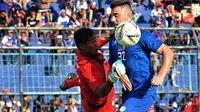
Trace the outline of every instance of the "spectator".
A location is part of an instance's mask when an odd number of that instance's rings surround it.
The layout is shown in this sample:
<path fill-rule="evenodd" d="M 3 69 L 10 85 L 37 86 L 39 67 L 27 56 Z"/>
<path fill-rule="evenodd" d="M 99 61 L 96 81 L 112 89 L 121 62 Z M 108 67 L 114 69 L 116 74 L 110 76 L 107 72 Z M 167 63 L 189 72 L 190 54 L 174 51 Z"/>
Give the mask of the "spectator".
<path fill-rule="evenodd" d="M 72 15 L 69 22 L 69 27 L 75 28 L 80 27 L 80 23 L 78 19 L 77 21 L 77 17 L 76 13 L 72 13 Z"/>
<path fill-rule="evenodd" d="M 187 33 L 186 33 L 182 36 L 184 37 L 180 39 L 182 40 L 180 41 L 182 46 L 191 46 L 196 45 L 196 40 L 191 38 L 189 34 Z"/>
<path fill-rule="evenodd" d="M 66 9 L 67 11 L 68 9 L 71 13 L 75 13 L 76 12 L 76 8 L 74 2 L 75 1 L 71 1 L 68 8 L 67 6 Z"/>
<path fill-rule="evenodd" d="M 37 12 L 37 10 L 39 6 L 37 0 L 29 0 L 26 5 L 25 11 L 26 9 L 28 12 L 33 9 L 35 9 Z"/>
<path fill-rule="evenodd" d="M 152 59 L 151 58 L 153 69 L 155 75 L 157 75 L 158 71 L 159 71 L 160 63 L 158 55 L 154 55 L 151 57 Z"/>
<path fill-rule="evenodd" d="M 42 10 L 40 11 L 41 13 L 41 17 L 39 19 L 39 24 L 38 22 L 37 26 L 44 28 L 48 27 L 48 23 L 51 22 L 49 20 L 51 19 L 47 17 L 50 17 L 48 15 L 48 13 L 49 15 L 48 10 Z M 47 44 L 47 38 L 46 40 L 48 31 L 46 30 L 41 30 L 41 33 L 43 33 L 43 39 L 45 44 Z"/>
<path fill-rule="evenodd" d="M 92 24 L 93 20 L 94 19 L 96 15 L 96 11 L 99 9 L 98 6 L 98 0 L 88 0 L 88 4 L 89 4 L 88 8 L 89 16 L 89 26 Z"/>
<path fill-rule="evenodd" d="M 174 22 L 174 27 L 181 27 L 181 21 L 178 13 L 174 16 L 176 17 L 172 20 L 174 21 L 173 24 Z"/>
<path fill-rule="evenodd" d="M 68 6 L 69 8 L 70 4 L 71 0 L 61 0 L 59 6 L 60 10 L 64 9 L 65 10 Z"/>
<path fill-rule="evenodd" d="M 77 0 L 76 7 L 76 8 L 78 12 L 79 13 L 80 13 L 82 9 L 87 10 L 88 9 L 88 5 L 86 1 L 84 0 Z"/>
<path fill-rule="evenodd" d="M 4 112 L 9 112 L 9 109 L 6 107 L 5 107 L 1 110 Z"/>
<path fill-rule="evenodd" d="M 138 6 L 142 4 L 142 5 L 147 6 L 147 3 L 146 5 L 145 0 L 132 0 L 132 4 L 136 3 L 137 5 Z M 153 0 L 151 0 L 151 1 L 152 1 Z"/>
<path fill-rule="evenodd" d="M 166 23 L 167 21 L 166 26 L 168 27 L 172 27 L 173 25 L 173 19 L 172 15 L 169 11 L 168 8 L 164 10 L 164 12 L 166 19 Z"/>
<path fill-rule="evenodd" d="M 179 11 L 179 12 L 184 8 L 185 4 L 184 0 L 175 0 L 174 2 L 175 10 Z"/>
<path fill-rule="evenodd" d="M 7 27 L 8 25 L 9 23 L 10 25 L 10 18 L 9 18 L 7 13 L 4 11 L 0 11 L 0 27 Z M 5 34 L 6 34 L 6 30 L 2 30 L 0 33 L 0 41 Z"/>
<path fill-rule="evenodd" d="M 64 64 L 64 60 L 63 57 L 65 56 L 61 55 L 66 52 L 66 50 L 60 49 L 57 50 L 58 55 L 56 56 L 54 56 L 56 57 L 52 59 L 53 63 L 53 65 L 57 65 L 56 72 L 57 76 L 58 75 L 60 74 L 61 66 L 62 65 Z M 64 47 L 65 45 L 63 38 L 63 36 L 62 35 L 58 35 L 57 37 L 57 41 L 56 46 L 60 47 Z M 57 64 L 56 62 L 57 59 Z"/>
<path fill-rule="evenodd" d="M 76 45 L 75 44 L 72 32 L 70 30 L 67 34 L 67 39 L 64 39 L 64 46 L 68 47 L 72 47 Z M 74 57 L 70 55 L 66 57 L 67 59 L 67 64 L 69 65 L 74 64 L 74 60 L 73 62 L 74 58 Z M 74 50 L 68 49 L 64 52 L 70 53 L 74 53 Z"/>
<path fill-rule="evenodd" d="M 67 33 L 67 37 L 68 38 L 64 39 L 64 46 L 69 47 L 75 46 L 75 43 L 73 37 L 72 31 L 68 31 Z M 73 53 L 75 51 L 73 50 L 67 50 L 67 53 Z"/>
<path fill-rule="evenodd" d="M 176 66 L 177 64 L 177 57 L 174 57 L 171 69 L 168 75 L 168 78 L 164 85 L 165 87 L 169 81 L 171 85 L 175 87 L 179 87 L 178 86 L 176 82 L 175 77 L 180 74 L 180 70 L 179 72 Z"/>
<path fill-rule="evenodd" d="M 3 108 L 5 107 L 5 102 L 3 100 L 1 94 L 0 96 L 0 111 L 4 109 Z"/>
<path fill-rule="evenodd" d="M 7 95 L 3 95 L 2 97 L 1 95 L 2 101 L 3 101 L 5 105 L 4 106 L 3 111 L 4 109 L 7 110 L 9 109 L 6 107 L 6 104 L 9 100 L 9 96 Z M 5 94 L 7 94 L 11 91 L 9 89 L 5 88 L 5 90 L 4 88 L 2 92 Z M 7 112 L 8 112 L 9 111 L 7 111 Z"/>
<path fill-rule="evenodd" d="M 191 102 L 191 98 L 189 94 L 187 93 L 185 94 L 184 95 L 184 96 L 181 100 L 180 102 L 181 110 L 184 110 L 187 106 L 188 103 Z"/>
<path fill-rule="evenodd" d="M 181 20 L 178 13 L 175 15 L 175 18 L 173 18 L 174 23 L 173 21 L 174 24 L 174 27 L 180 28 L 181 26 Z M 183 35 L 181 31 L 179 30 L 180 31 L 175 31 L 175 33 L 178 33 L 179 37 L 182 38 L 183 38 Z"/>
<path fill-rule="evenodd" d="M 156 111 L 159 112 L 164 112 L 168 111 L 169 107 L 168 109 L 168 103 L 166 99 L 165 100 L 165 95 L 163 94 L 158 95 L 160 96 L 160 99 L 156 101 Z"/>
<path fill-rule="evenodd" d="M 159 20 L 158 17 L 159 14 L 162 14 L 162 11 L 159 5 L 156 5 L 156 9 L 153 9 L 151 12 L 151 18 L 150 22 L 151 26 L 155 26 L 153 25 L 157 23 L 156 22 Z"/>
<path fill-rule="evenodd" d="M 99 28 L 104 27 L 102 28 L 108 27 L 107 24 L 107 19 L 105 15 L 102 15 L 100 18 L 100 23 L 98 27 L 101 27 Z M 105 31 L 99 30 L 98 36 L 100 37 L 107 32 Z"/>
<path fill-rule="evenodd" d="M 194 27 L 200 27 L 200 15 L 196 17 L 195 18 L 195 23 L 191 26 Z M 190 37 L 193 38 L 194 38 L 195 34 L 194 36 L 193 31 L 189 31 Z M 199 30 L 195 30 L 195 33 L 198 38 L 199 35 L 200 31 Z M 198 39 L 199 41 L 200 43 L 200 40 Z"/>
<path fill-rule="evenodd" d="M 6 106 L 9 110 L 9 112 L 17 112 L 17 111 L 21 105 L 22 104 L 18 101 L 17 100 L 14 96 L 15 95 L 11 95 L 10 97 L 9 95 L 9 100 L 6 104 Z"/>
<path fill-rule="evenodd" d="M 78 110 L 76 106 L 81 104 L 80 103 L 80 102 L 73 98 L 71 94 L 69 95 L 68 96 L 68 102 L 66 104 L 65 112 L 78 112 Z"/>
<path fill-rule="evenodd" d="M 170 101 L 170 107 L 169 112 L 178 112 L 179 110 L 179 100 L 178 102 L 179 98 L 178 95 L 175 95 Z"/>
<path fill-rule="evenodd" d="M 32 97 L 30 96 L 24 95 L 23 98 L 23 112 L 30 112 L 30 108 L 32 104 Z"/>
<path fill-rule="evenodd" d="M 80 27 L 88 27 L 89 23 L 88 25 L 88 19 L 86 17 L 86 10 L 83 8 L 82 8 L 79 14 Z"/>
<path fill-rule="evenodd" d="M 51 100 L 51 107 L 50 111 L 53 112 L 59 112 L 61 107 L 64 107 L 64 104 L 62 100 L 61 100 L 59 95 L 54 95 L 54 99 Z"/>
<path fill-rule="evenodd" d="M 165 31 L 157 30 L 153 30 L 153 34 L 160 40 L 163 42 L 164 42 L 167 37 L 166 36 Z M 162 23 L 159 21 L 157 21 L 154 25 L 155 28 L 159 28 L 162 27 Z"/>
<path fill-rule="evenodd" d="M 0 11 L 5 11 L 7 14 L 10 6 L 11 8 L 13 1 L 13 0 L 0 0 Z"/>
<path fill-rule="evenodd" d="M 14 27 L 12 26 L 17 27 L 25 27 L 26 26 L 25 23 L 25 17 L 26 15 L 24 11 L 20 10 L 18 11 L 13 12 L 13 16 L 11 17 L 12 19 L 10 24 L 9 25 L 10 27 Z M 18 34 L 22 33 L 21 32 L 21 30 L 18 30 Z M 28 31 L 25 32 L 28 34 Z"/>
<path fill-rule="evenodd" d="M 181 44 L 180 39 L 177 39 L 177 38 L 173 31 L 169 31 L 166 35 L 167 38 L 166 39 L 164 43 L 169 46 L 180 46 Z"/>
<path fill-rule="evenodd" d="M 34 100 L 34 103 L 33 112 L 45 112 L 45 104 L 44 95 L 38 95 L 37 99 Z"/>
<path fill-rule="evenodd" d="M 59 54 L 63 52 L 64 51 L 60 49 L 56 50 L 52 49 L 54 50 L 50 50 L 50 53 L 54 54 L 52 55 L 50 55 L 51 60 L 51 64 L 49 64 L 54 66 L 51 66 L 50 65 L 49 71 L 50 69 L 49 73 L 51 74 L 58 75 L 60 72 L 61 63 L 65 62 L 61 60 L 63 60 L 63 56 Z M 56 31 L 54 32 L 53 32 L 51 40 L 51 42 L 50 46 L 55 46 L 53 47 L 57 46 L 61 46 L 59 47 L 63 46 L 64 48 L 64 44 L 62 39 L 63 37 L 63 36 L 58 34 L 60 33 Z M 58 68 L 52 68 L 55 67 L 56 63 L 58 66 Z M 53 69 L 57 70 L 56 71 L 55 74 Z M 58 55 L 54 55 L 55 54 L 57 54 L 58 52 Z M 51 103 L 53 103 L 52 101 Z"/>
<path fill-rule="evenodd" d="M 69 27 L 69 18 L 66 13 L 66 10 L 62 9 L 60 12 L 60 16 L 59 16 L 57 21 L 57 25 L 60 25 L 64 27 L 65 28 Z"/>
<path fill-rule="evenodd" d="M 8 35 L 5 35 L 2 40 L 2 51 L 4 53 L 17 53 L 17 50 L 13 49 L 5 49 L 7 50 L 3 49 L 3 47 L 10 47 L 10 48 L 18 46 L 17 45 L 17 40 L 14 36 L 14 32 L 11 30 L 9 30 L 8 33 Z M 6 64 L 17 64 L 16 55 L 12 54 L 13 55 L 9 54 L 11 55 L 3 55 L 3 63 Z"/>
<path fill-rule="evenodd" d="M 30 12 L 31 15 L 27 17 L 26 24 L 27 27 L 36 27 L 38 23 L 37 19 L 36 21 L 36 17 L 37 13 L 35 9 L 34 11 L 33 8 Z M 42 44 L 40 40 L 38 38 L 38 31 L 36 30 L 30 30 L 29 37 L 31 37 L 31 34 L 34 33 L 35 34 L 35 38 L 38 44 Z"/>
<path fill-rule="evenodd" d="M 20 42 L 21 46 L 31 46 L 31 42 L 30 44 L 29 39 L 26 33 L 26 31 L 22 30 L 19 37 Z M 30 65 L 31 63 L 31 59 L 30 55 L 25 55 L 24 58 L 24 62 L 23 63 L 27 65 Z M 24 53 L 28 53 L 28 50 L 23 50 Z"/>
<path fill-rule="evenodd" d="M 0 11 L 0 27 L 7 27 L 8 25 L 9 23 L 10 25 L 10 18 L 9 18 L 7 13 L 4 11 Z"/>
<path fill-rule="evenodd" d="M 24 8 L 22 4 L 22 0 L 13 0 L 13 5 L 18 6 L 20 6 L 21 9 L 25 9 Z"/>

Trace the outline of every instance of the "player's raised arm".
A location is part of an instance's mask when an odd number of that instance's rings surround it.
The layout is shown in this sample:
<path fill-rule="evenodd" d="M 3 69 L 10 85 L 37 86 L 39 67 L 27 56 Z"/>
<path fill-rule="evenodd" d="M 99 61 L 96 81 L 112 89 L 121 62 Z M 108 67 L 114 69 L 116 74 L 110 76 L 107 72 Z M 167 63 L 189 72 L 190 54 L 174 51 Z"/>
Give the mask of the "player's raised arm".
<path fill-rule="evenodd" d="M 154 76 L 154 77 L 151 82 L 153 86 L 158 86 L 162 85 L 162 84 L 164 80 L 165 75 L 166 75 L 169 70 L 173 60 L 174 54 L 172 50 L 164 44 L 163 44 L 158 48 L 159 49 L 155 52 L 162 55 L 163 59 L 163 61 L 160 71 L 159 71 L 157 76 Z"/>
<path fill-rule="evenodd" d="M 97 38 L 97 42 L 99 49 L 109 42 L 110 41 L 113 36 L 114 38 L 114 31 L 108 32 L 110 31 L 106 31 L 105 35 L 102 37 Z"/>

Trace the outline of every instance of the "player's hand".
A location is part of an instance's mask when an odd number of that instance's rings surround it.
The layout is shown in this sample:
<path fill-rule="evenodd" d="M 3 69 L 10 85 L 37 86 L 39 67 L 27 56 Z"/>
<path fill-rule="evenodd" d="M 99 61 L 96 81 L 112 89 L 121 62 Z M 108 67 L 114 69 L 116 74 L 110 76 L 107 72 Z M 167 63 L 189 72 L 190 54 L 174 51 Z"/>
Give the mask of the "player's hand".
<path fill-rule="evenodd" d="M 126 90 L 132 91 L 132 85 L 127 75 L 125 74 L 123 75 L 122 76 L 119 80 L 121 82 L 122 86 L 126 92 Z"/>
<path fill-rule="evenodd" d="M 129 80 L 126 74 L 125 75 L 126 72 L 124 64 L 120 61 L 122 60 L 117 60 L 117 61 L 113 63 L 112 68 L 112 73 L 111 73 L 108 75 L 109 79 L 110 82 L 114 83 L 119 79 L 121 80 L 119 81 L 123 84 L 122 85 L 126 91 L 127 88 L 130 92 L 132 89 L 132 85 Z"/>
<path fill-rule="evenodd" d="M 119 78 L 123 76 L 121 75 L 124 75 L 126 73 L 126 69 L 124 65 L 121 60 L 117 60 L 117 61 L 113 63 L 112 68 L 112 73 L 113 73 L 115 77 Z"/>
<path fill-rule="evenodd" d="M 122 60 L 119 60 L 115 61 L 112 65 L 112 72 L 113 73 L 109 74 L 109 80 L 113 83 L 115 83 L 121 76 L 122 78 L 122 75 L 126 73 L 125 68 L 125 67 L 121 61 Z"/>
<path fill-rule="evenodd" d="M 151 81 L 152 86 L 157 86 L 155 87 L 160 86 L 161 86 L 164 80 L 164 77 L 159 75 L 155 76 L 154 76 Z"/>

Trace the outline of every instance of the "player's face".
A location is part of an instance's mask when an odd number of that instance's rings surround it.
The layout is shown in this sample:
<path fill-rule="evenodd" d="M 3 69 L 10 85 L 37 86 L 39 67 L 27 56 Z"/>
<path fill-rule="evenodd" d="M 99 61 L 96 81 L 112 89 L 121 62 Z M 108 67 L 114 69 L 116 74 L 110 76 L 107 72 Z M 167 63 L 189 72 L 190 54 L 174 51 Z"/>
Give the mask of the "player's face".
<path fill-rule="evenodd" d="M 98 46 L 96 41 L 96 37 L 92 38 L 90 38 L 85 46 L 85 52 L 91 57 L 96 57 L 98 54 Z"/>
<path fill-rule="evenodd" d="M 111 12 L 111 22 L 113 23 L 114 27 L 118 27 L 116 26 L 119 25 L 121 23 L 129 20 L 128 16 L 125 10 L 124 12 L 124 9 L 121 9 L 123 8 L 116 6 L 118 7 L 113 8 Z"/>

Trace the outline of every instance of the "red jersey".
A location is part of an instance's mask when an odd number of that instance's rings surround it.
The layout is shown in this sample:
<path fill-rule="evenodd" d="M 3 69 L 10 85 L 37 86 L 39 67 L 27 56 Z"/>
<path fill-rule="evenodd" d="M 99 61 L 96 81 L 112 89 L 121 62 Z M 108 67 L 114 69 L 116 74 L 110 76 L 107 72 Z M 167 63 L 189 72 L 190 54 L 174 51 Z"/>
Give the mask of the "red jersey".
<path fill-rule="evenodd" d="M 114 87 L 113 87 L 108 95 L 104 97 L 98 97 L 95 92 L 96 88 L 97 87 L 101 85 L 108 80 L 107 74 L 110 72 L 110 66 L 106 59 L 105 59 L 103 54 L 100 52 L 98 52 L 98 56 L 97 59 L 92 59 L 85 57 L 82 55 L 81 55 L 79 50 L 77 50 L 76 53 L 77 58 L 76 61 L 76 70 L 78 75 L 80 79 L 79 85 L 81 89 L 82 104 L 84 109 L 84 112 L 114 112 L 116 111 L 112 105 L 112 100 L 115 93 L 114 91 Z M 101 48 L 104 44 L 101 38 L 97 38 L 97 43 L 99 48 Z"/>

